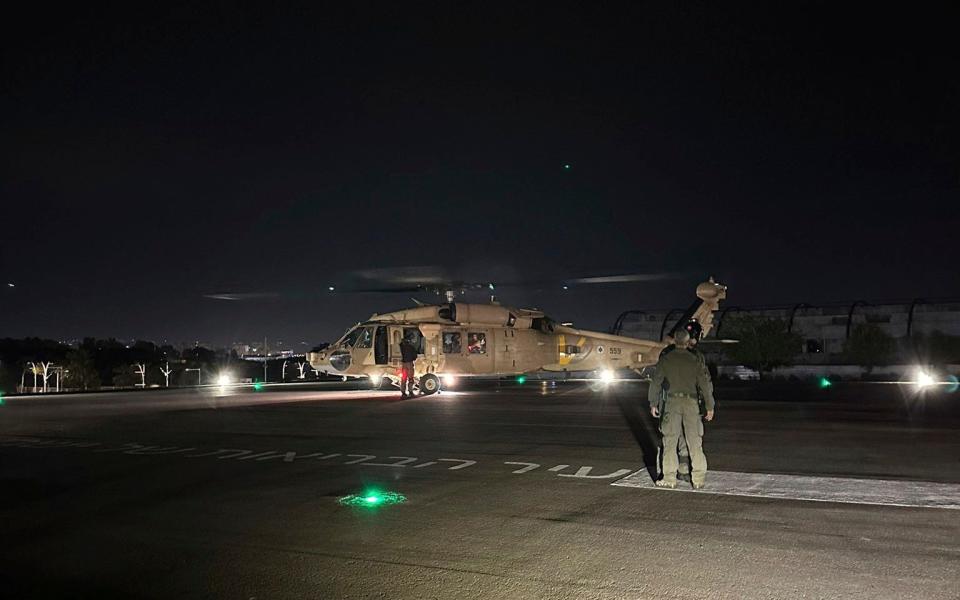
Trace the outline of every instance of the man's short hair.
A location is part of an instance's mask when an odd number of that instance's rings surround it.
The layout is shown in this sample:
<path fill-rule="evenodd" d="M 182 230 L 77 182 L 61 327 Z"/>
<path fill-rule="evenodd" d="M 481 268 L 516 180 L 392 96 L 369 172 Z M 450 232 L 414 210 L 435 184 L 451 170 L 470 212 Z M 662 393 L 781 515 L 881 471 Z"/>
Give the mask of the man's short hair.
<path fill-rule="evenodd" d="M 679 329 L 674 335 L 674 340 L 677 345 L 686 345 L 690 340 L 690 336 L 689 332 L 684 329 Z"/>

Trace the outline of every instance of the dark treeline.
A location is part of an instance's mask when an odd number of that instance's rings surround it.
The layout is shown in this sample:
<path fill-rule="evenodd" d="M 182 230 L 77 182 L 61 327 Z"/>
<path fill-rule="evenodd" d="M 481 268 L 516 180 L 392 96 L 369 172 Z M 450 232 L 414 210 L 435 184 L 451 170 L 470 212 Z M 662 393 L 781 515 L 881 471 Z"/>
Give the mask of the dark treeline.
<path fill-rule="evenodd" d="M 262 366 L 240 360 L 235 352 L 217 352 L 200 346 L 181 351 L 169 345 L 157 345 L 148 341 L 137 341 L 129 345 L 113 339 L 85 338 L 77 348 L 52 340 L 33 338 L 15 339 L 3 337 L 0 341 L 0 391 L 12 391 L 22 384 L 27 388 L 43 389 L 45 374 L 48 387 L 52 387 L 56 377 L 60 377 L 61 389 L 89 390 L 104 387 L 115 387 L 196 385 L 202 376 L 202 383 L 213 383 L 219 373 L 229 370 L 235 377 L 253 379 L 262 374 Z"/>

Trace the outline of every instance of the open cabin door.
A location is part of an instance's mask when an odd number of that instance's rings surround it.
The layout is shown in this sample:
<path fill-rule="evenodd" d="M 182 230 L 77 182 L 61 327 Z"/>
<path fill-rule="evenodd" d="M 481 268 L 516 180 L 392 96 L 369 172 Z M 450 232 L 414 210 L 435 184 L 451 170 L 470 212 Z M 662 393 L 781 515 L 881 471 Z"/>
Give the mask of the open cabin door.
<path fill-rule="evenodd" d="M 375 365 L 387 365 L 389 362 L 389 357 L 388 353 L 389 347 L 389 335 L 387 326 L 378 326 L 375 334 L 374 345 Z"/>
<path fill-rule="evenodd" d="M 404 336 L 412 337 L 414 345 L 418 348 L 418 355 L 424 355 L 424 338 L 419 328 L 415 326 L 409 326 L 391 325 L 381 328 L 386 331 L 388 350 L 388 364 L 399 367 L 402 361 L 400 346 L 402 340 Z"/>

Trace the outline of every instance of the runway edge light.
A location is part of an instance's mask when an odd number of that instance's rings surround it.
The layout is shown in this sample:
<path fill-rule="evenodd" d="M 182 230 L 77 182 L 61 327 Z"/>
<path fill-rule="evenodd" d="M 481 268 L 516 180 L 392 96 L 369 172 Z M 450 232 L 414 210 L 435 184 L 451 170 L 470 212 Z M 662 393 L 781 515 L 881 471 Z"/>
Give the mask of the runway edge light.
<path fill-rule="evenodd" d="M 367 490 L 359 494 L 352 494 L 341 497 L 338 501 L 339 505 L 346 506 L 368 508 L 372 508 L 381 506 L 399 504 L 406 501 L 406 497 L 401 494 L 394 492 L 385 492 L 377 490 Z"/>

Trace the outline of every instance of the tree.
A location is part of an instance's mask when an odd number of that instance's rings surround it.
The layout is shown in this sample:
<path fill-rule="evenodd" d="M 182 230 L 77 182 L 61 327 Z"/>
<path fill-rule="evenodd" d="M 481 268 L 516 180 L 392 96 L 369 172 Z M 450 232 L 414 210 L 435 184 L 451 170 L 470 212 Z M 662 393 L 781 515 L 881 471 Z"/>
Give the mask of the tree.
<path fill-rule="evenodd" d="M 20 383 L 10 364 L 0 359 L 0 394 L 8 393 L 16 389 L 16 386 Z"/>
<path fill-rule="evenodd" d="M 788 333 L 785 320 L 748 315 L 737 315 L 729 324 L 724 326 L 724 333 L 729 332 L 731 338 L 738 340 L 738 343 L 729 345 L 726 350 L 731 359 L 742 365 L 757 370 L 760 376 L 776 367 L 789 364 L 792 358 L 800 351 L 802 344 L 802 337 L 795 333 Z"/>
<path fill-rule="evenodd" d="M 140 378 L 135 372 L 135 367 L 132 365 L 124 365 L 115 368 L 113 371 L 113 375 L 112 379 L 114 387 L 135 387 L 140 380 Z"/>
<path fill-rule="evenodd" d="M 69 352 L 66 358 L 66 368 L 68 372 L 67 379 L 71 387 L 76 387 L 82 390 L 86 390 L 99 389 L 101 384 L 100 378 L 98 373 L 92 356 L 86 349 L 80 349 Z"/>
<path fill-rule="evenodd" d="M 862 366 L 866 369 L 866 374 L 870 374 L 875 366 L 887 364 L 892 356 L 896 345 L 894 338 L 888 334 L 875 323 L 863 323 L 855 326 L 851 332 L 844 346 L 844 354 L 846 358 L 855 364 Z"/>
<path fill-rule="evenodd" d="M 919 335 L 915 341 L 915 345 L 923 362 L 935 364 L 954 364 L 960 362 L 960 336 L 950 335 L 935 329 L 925 336 Z"/>

